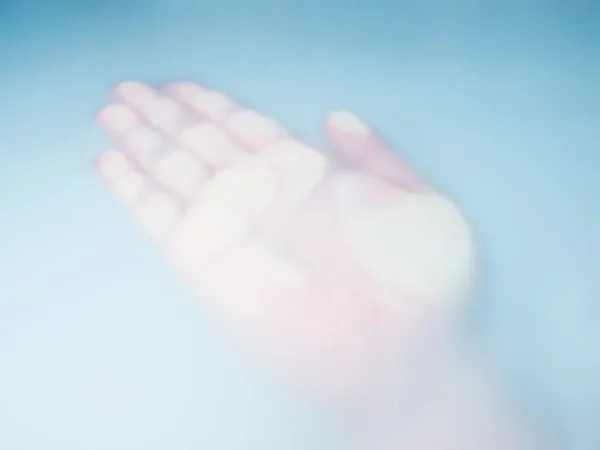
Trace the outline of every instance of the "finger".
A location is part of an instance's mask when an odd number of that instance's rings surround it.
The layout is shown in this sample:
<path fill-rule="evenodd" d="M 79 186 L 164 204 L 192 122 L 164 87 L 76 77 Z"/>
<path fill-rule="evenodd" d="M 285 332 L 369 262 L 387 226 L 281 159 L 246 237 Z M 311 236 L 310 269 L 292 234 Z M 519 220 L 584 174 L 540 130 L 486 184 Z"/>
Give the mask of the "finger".
<path fill-rule="evenodd" d="M 273 132 L 268 132 L 269 127 L 251 126 L 266 118 L 254 120 L 258 114 L 237 106 L 233 106 L 238 112 L 231 115 L 230 130 L 241 135 L 247 130 L 259 130 L 263 145 L 262 151 L 253 154 L 252 161 L 261 161 L 256 164 L 268 166 L 273 170 L 285 181 L 285 187 L 280 194 L 281 200 L 297 201 L 304 197 L 324 175 L 327 169 L 327 162 L 322 153 L 303 143 L 290 137 L 277 126 Z M 187 147 L 202 152 L 202 156 L 207 156 L 206 152 L 219 151 L 232 139 L 229 132 L 221 128 L 215 123 L 201 121 L 182 132 L 178 139 Z M 119 105 L 115 130 L 121 130 L 125 127 L 121 126 L 124 107 L 135 116 L 137 112 L 132 108 L 138 108 L 138 122 L 130 119 L 126 123 L 135 123 L 145 120 L 144 109 L 162 95 L 149 87 L 139 83 L 128 82 L 117 86 L 121 98 L 127 98 L 131 106 Z M 192 83 L 174 83 L 168 86 L 169 91 L 189 102 L 194 93 L 205 92 L 204 88 Z M 139 127 L 131 131 L 137 139 L 133 139 L 135 144 L 147 148 L 154 148 L 160 146 L 156 141 L 160 139 L 155 133 L 151 136 L 146 132 L 151 131 L 144 127 Z M 100 116 L 107 122 L 106 117 L 111 118 L 109 113 Z M 224 94 L 215 93 L 214 95 L 224 96 Z M 224 165 L 221 169 L 232 167 Z M 130 147 L 132 139 L 128 140 Z M 132 93 L 128 92 L 132 87 Z"/>
<path fill-rule="evenodd" d="M 110 104 L 116 123 L 104 128 L 116 139 L 125 140 L 124 147 L 142 146 L 157 147 L 157 138 L 168 147 L 176 147 L 188 150 L 190 154 L 199 159 L 206 168 L 219 169 L 230 166 L 243 152 L 237 142 L 223 130 L 211 124 L 192 111 L 188 107 L 147 84 L 135 81 L 126 81 L 116 85 L 112 92 L 117 106 Z M 127 110 L 127 115 L 135 117 L 135 120 L 123 120 L 123 110 Z M 103 123 L 104 116 L 99 115 L 99 121 Z M 127 128 L 122 122 L 129 124 Z M 152 153 L 151 149 L 145 153 Z"/>
<path fill-rule="evenodd" d="M 167 83 L 160 88 L 165 93 L 188 107 L 209 123 L 227 132 L 248 151 L 256 152 L 275 142 L 288 136 L 287 130 L 275 120 L 250 108 L 243 106 L 224 93 L 206 88 L 196 83 L 184 81 Z"/>
<path fill-rule="evenodd" d="M 98 112 L 96 117 L 98 122 L 105 132 L 117 143 L 118 147 L 127 153 L 129 158 L 144 169 L 148 169 L 152 163 L 156 160 L 169 144 L 159 132 L 143 120 L 136 111 L 126 104 L 120 103 L 113 103 L 104 107 Z"/>
<path fill-rule="evenodd" d="M 278 214 L 274 217 L 268 216 L 261 230 L 297 258 L 314 267 L 315 271 L 331 282 L 347 286 L 354 292 L 362 293 L 366 299 L 378 297 L 376 286 L 385 286 L 381 298 L 391 310 L 405 312 L 413 307 L 413 301 L 398 303 L 397 298 L 413 299 L 422 306 L 435 305 L 441 299 L 451 299 L 442 306 L 444 310 L 456 301 L 461 303 L 470 293 L 476 273 L 476 255 L 473 235 L 462 214 L 453 203 L 434 191 L 413 192 L 378 178 L 349 170 L 332 170 L 324 183 L 320 184 L 303 205 L 286 214 Z"/>
<path fill-rule="evenodd" d="M 190 149 L 200 156 L 208 166 L 218 169 L 225 168 L 236 162 L 239 156 L 247 152 L 257 151 L 287 135 L 286 130 L 278 123 L 257 112 L 241 106 L 228 96 L 220 92 L 212 91 L 190 82 L 178 82 L 168 83 L 157 89 L 141 82 L 127 81 L 117 85 L 114 90 L 114 97 L 120 102 L 124 103 L 144 121 L 164 134 L 170 140 Z"/>
<path fill-rule="evenodd" d="M 174 226 L 181 218 L 183 207 L 177 199 L 161 190 L 131 162 L 123 152 L 116 150 L 108 150 L 101 154 L 96 161 L 96 169 L 100 177 L 112 193 L 129 211 L 144 231 L 148 234 L 160 245 L 164 244 Z"/>
<path fill-rule="evenodd" d="M 428 185 L 419 174 L 378 136 L 376 132 L 355 116 L 346 111 L 336 111 L 329 114 L 325 121 L 324 130 L 326 136 L 332 146 L 339 161 L 349 167 L 386 180 L 404 187 L 410 190 L 420 190 L 427 189 Z"/>
<path fill-rule="evenodd" d="M 227 170 L 221 171 L 208 181 L 194 202 L 191 203 L 182 220 L 176 228 L 168 245 L 167 251 L 172 261 L 186 277 L 199 277 L 205 269 L 224 253 L 240 243 L 248 235 L 256 218 L 262 215 L 272 202 L 279 188 L 279 180 L 268 167 L 240 166 Z"/>
<path fill-rule="evenodd" d="M 243 240 L 248 235 L 252 222 L 271 202 L 278 189 L 277 178 L 266 169 L 244 167 L 223 171 L 208 181 L 194 202 L 187 205 L 155 183 L 130 160 L 125 153 L 118 150 L 109 150 L 100 155 L 96 163 L 97 172 L 111 191 L 150 234 L 162 244 L 166 254 L 183 276 L 195 278 L 202 276 L 202 271 L 216 259 Z"/>
<path fill-rule="evenodd" d="M 278 141 L 266 147 L 264 151 L 249 159 L 247 164 L 268 167 L 275 173 L 281 181 L 281 187 L 275 200 L 275 208 L 291 209 L 306 200 L 310 195 L 325 178 L 330 168 L 329 160 L 320 152 L 308 145 L 293 138 Z"/>
<path fill-rule="evenodd" d="M 137 116 L 140 121 L 159 132 L 163 133 L 166 139 L 176 140 L 178 134 L 190 126 L 198 122 L 199 118 L 191 113 L 185 105 L 164 94 L 154 87 L 143 82 L 128 80 L 116 84 L 112 90 L 112 97 L 116 103 L 124 105 Z"/>
<path fill-rule="evenodd" d="M 277 189 L 276 181 L 272 176 L 257 169 L 233 169 L 217 175 L 207 186 L 198 202 L 185 211 L 177 201 L 154 187 L 149 179 L 121 151 L 111 150 L 102 154 L 97 160 L 97 169 L 102 179 L 141 224 L 165 249 L 168 257 L 196 289 L 209 295 L 203 298 L 214 298 L 213 307 L 233 328 L 256 340 L 259 347 L 277 356 L 278 360 L 287 363 L 297 362 L 300 355 L 310 361 L 317 351 L 331 350 L 331 345 L 341 345 L 341 331 L 349 328 L 342 325 L 344 314 L 339 305 L 335 306 L 335 315 L 330 309 L 334 307 L 326 293 L 317 289 L 306 267 L 296 263 L 286 255 L 273 252 L 264 240 L 252 234 L 250 238 L 249 224 L 271 200 Z M 323 358 L 321 362 L 325 365 L 332 358 Z M 280 339 L 285 336 L 291 337 L 286 343 Z"/>
<path fill-rule="evenodd" d="M 101 110 L 98 114 L 98 119 L 101 124 L 115 139 L 136 165 L 146 172 L 165 188 L 184 198 L 192 198 L 209 175 L 207 167 L 191 152 L 183 148 L 179 148 L 170 143 L 157 131 L 145 125 L 142 119 L 129 106 L 122 104 L 111 104 Z"/>
<path fill-rule="evenodd" d="M 192 274 L 200 272 L 220 254 L 239 243 L 254 228 L 260 233 L 268 233 L 268 227 L 264 226 L 265 217 L 289 214 L 296 206 L 306 200 L 326 176 L 328 165 L 324 156 L 315 150 L 299 142 L 291 140 L 278 142 L 269 150 L 243 160 L 230 168 L 217 171 L 214 176 L 205 183 L 186 213 L 181 225 L 174 234 L 170 249 L 176 263 L 184 272 Z"/>
<path fill-rule="evenodd" d="M 130 162 L 127 157 L 117 150 L 108 150 L 103 153 L 97 158 L 95 166 L 101 178 L 119 201 L 127 206 L 132 206 L 140 199 L 144 192 L 148 187 L 148 179 L 134 167 Z"/>

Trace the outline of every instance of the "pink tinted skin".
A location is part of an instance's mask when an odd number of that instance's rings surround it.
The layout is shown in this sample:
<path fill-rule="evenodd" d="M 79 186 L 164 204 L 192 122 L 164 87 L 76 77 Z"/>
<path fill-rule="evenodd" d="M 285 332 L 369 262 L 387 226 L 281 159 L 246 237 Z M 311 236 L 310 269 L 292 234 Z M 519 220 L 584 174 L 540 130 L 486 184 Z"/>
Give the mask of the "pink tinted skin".
<path fill-rule="evenodd" d="M 367 133 L 359 133 L 348 130 L 341 129 L 335 125 L 331 113 L 325 120 L 323 130 L 339 161 L 344 165 L 413 191 L 428 190 L 432 187 L 398 154 L 386 144 L 384 140 L 374 131 L 370 129 Z"/>
<path fill-rule="evenodd" d="M 369 128 L 344 111 L 332 114 L 325 121 L 324 131 L 334 151 L 332 159 L 326 160 L 323 155 L 292 137 L 281 124 L 235 101 L 228 95 L 185 80 L 154 87 L 138 82 L 123 82 L 114 88 L 111 104 L 98 113 L 98 122 L 114 140 L 117 147 L 101 154 L 95 168 L 109 190 L 120 200 L 173 268 L 198 296 L 200 302 L 236 335 L 242 344 L 300 388 L 326 403 L 361 417 L 356 411 L 364 407 L 372 419 L 364 421 L 364 449 L 393 448 L 398 438 L 386 427 L 373 426 L 373 421 L 387 424 L 397 411 L 387 414 L 387 398 L 394 398 L 404 389 L 400 380 L 414 379 L 412 365 L 420 345 L 431 344 L 430 336 L 448 335 L 433 326 L 438 312 L 422 307 L 410 293 L 376 282 L 361 265 L 344 240 L 332 203 L 330 183 L 342 170 L 367 174 L 411 192 L 432 189 Z M 267 164 L 267 175 L 275 180 L 277 188 L 272 198 L 255 188 L 262 182 L 230 183 L 225 191 L 214 188 L 220 175 L 243 165 L 254 157 L 279 151 L 288 152 L 294 164 L 277 161 Z M 283 200 L 284 187 L 303 183 L 307 174 L 324 162 L 324 177 L 308 196 L 298 201 Z M 462 437 L 451 433 L 456 442 L 441 446 L 411 437 L 402 448 L 467 450 L 464 437 L 472 432 L 464 428 Z M 370 194 L 373 204 L 385 208 L 386 188 L 374 188 Z M 436 413 L 450 406 L 429 400 Z M 260 201 L 269 197 L 268 208 Z"/>

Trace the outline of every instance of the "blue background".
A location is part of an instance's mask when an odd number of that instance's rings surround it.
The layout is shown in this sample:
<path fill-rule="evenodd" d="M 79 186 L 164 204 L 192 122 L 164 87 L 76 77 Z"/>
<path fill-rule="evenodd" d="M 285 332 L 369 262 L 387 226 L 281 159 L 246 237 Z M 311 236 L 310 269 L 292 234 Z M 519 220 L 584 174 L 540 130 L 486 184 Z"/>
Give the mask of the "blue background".
<path fill-rule="evenodd" d="M 318 121 L 329 108 L 350 108 L 381 129 L 412 163 L 458 200 L 476 224 L 486 255 L 486 279 L 476 318 L 489 347 L 520 391 L 577 443 L 600 446 L 600 177 L 600 4 L 594 0 L 463 0 L 250 2 L 242 0 L 93 2 L 24 0 L 0 2 L 0 450 L 116 449 L 139 450 L 333 448 L 338 444 L 333 424 L 252 366 L 172 280 L 148 244 L 93 176 L 89 161 L 109 143 L 93 125 L 93 111 L 104 103 L 110 85 L 121 78 L 142 78 L 152 83 L 186 76 L 227 91 L 273 115 L 309 139 L 318 138 Z"/>

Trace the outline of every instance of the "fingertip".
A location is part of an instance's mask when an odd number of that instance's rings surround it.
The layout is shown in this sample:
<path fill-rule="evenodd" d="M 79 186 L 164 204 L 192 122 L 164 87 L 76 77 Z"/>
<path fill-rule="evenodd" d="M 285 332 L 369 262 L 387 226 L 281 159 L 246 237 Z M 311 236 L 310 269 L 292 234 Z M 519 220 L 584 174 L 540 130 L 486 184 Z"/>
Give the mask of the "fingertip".
<path fill-rule="evenodd" d="M 98 110 L 96 114 L 96 121 L 103 126 L 108 128 L 110 131 L 120 133 L 129 131 L 137 127 L 139 123 L 137 116 L 128 106 L 120 103 L 112 103 Z"/>
<path fill-rule="evenodd" d="M 97 173 L 105 180 L 109 182 L 121 177 L 129 171 L 129 164 L 126 157 L 118 150 L 111 149 L 105 151 L 95 158 L 94 163 L 94 167 Z"/>
<path fill-rule="evenodd" d="M 329 113 L 326 119 L 326 123 L 331 127 L 337 131 L 358 136 L 365 136 L 371 134 L 371 128 L 355 115 L 346 110 L 340 109 L 342 110 L 336 110 Z"/>
<path fill-rule="evenodd" d="M 155 89 L 149 85 L 140 81 L 134 80 L 123 80 L 115 85 L 112 90 L 112 97 L 118 100 L 134 106 L 142 106 L 152 101 L 157 97 L 157 93 Z"/>
<path fill-rule="evenodd" d="M 336 155 L 341 163 L 349 167 L 404 187 L 411 190 L 421 190 L 427 188 L 427 183 L 394 151 L 390 147 L 378 133 L 355 115 L 346 110 L 337 110 L 331 112 L 326 118 L 326 124 L 325 129 L 327 137 L 333 148 Z"/>
<path fill-rule="evenodd" d="M 207 89 L 199 84 L 194 82 L 183 79 L 173 79 L 160 84 L 160 90 L 166 94 L 173 96 L 176 98 L 187 98 L 194 97 L 198 95 L 207 91 Z"/>

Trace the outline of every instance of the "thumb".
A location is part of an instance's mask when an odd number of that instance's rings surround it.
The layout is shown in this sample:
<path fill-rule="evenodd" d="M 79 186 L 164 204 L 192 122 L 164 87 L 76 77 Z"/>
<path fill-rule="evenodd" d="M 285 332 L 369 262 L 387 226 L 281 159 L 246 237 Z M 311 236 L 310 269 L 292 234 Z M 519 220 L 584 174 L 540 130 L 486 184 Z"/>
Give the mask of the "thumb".
<path fill-rule="evenodd" d="M 344 172 L 335 177 L 332 184 L 334 206 L 344 238 L 350 250 L 371 276 L 378 281 L 408 294 L 435 300 L 461 297 L 470 289 L 474 279 L 475 263 L 475 249 L 473 233 L 459 210 L 450 200 L 435 192 L 411 192 L 370 176 Z"/>
<path fill-rule="evenodd" d="M 411 190 L 418 190 L 427 188 L 427 184 L 417 172 L 392 149 L 375 131 L 354 115 L 346 111 L 341 110 L 330 113 L 325 120 L 324 127 L 324 133 L 340 163 L 345 166 L 370 174 Z"/>

